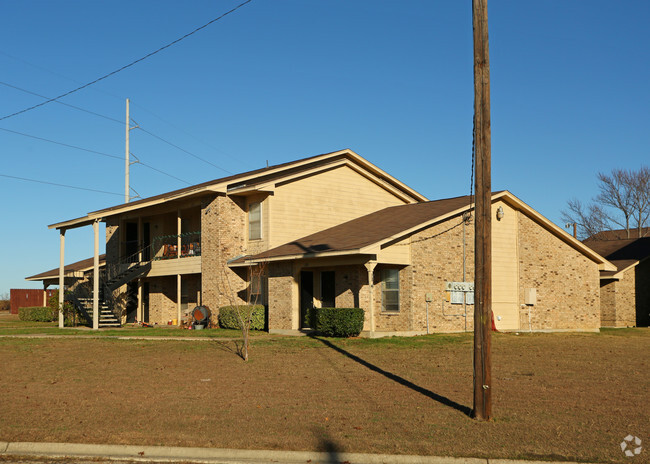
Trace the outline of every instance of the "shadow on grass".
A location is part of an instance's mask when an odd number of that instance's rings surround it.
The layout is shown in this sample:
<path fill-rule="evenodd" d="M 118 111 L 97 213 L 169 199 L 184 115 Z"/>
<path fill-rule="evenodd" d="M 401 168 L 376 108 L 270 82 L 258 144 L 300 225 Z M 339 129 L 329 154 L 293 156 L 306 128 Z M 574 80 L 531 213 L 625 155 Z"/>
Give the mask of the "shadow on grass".
<path fill-rule="evenodd" d="M 433 392 L 427 389 L 417 385 L 397 375 L 387 371 L 353 354 L 325 339 L 311 334 L 310 337 L 320 342 L 345 356 L 369 369 L 382 375 L 391 380 L 396 382 L 433 400 L 441 404 L 452 408 L 470 417 L 472 413 L 472 409 L 456 402 L 446 397 Z"/>
<path fill-rule="evenodd" d="M 341 454 L 343 451 L 342 447 L 332 440 L 325 431 L 314 429 L 313 432 L 316 437 L 318 441 L 318 450 L 327 454 L 327 460 L 323 462 L 326 464 L 340 464 L 343 462 L 341 458 Z"/>

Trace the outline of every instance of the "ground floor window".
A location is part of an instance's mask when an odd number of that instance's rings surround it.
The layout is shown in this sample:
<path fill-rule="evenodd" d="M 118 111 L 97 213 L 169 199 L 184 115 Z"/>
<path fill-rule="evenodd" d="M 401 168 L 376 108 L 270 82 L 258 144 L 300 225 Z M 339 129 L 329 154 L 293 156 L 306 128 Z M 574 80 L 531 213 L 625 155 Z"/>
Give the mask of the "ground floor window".
<path fill-rule="evenodd" d="M 382 297 L 382 311 L 387 312 L 399 312 L 400 307 L 399 302 L 399 269 L 382 269 L 381 273 L 382 285 L 381 283 Z"/>
<path fill-rule="evenodd" d="M 335 271 L 321 271 L 321 303 L 322 307 L 335 307 L 335 300 L 336 296 L 335 287 Z"/>
<path fill-rule="evenodd" d="M 266 291 L 266 277 L 263 272 L 253 269 L 250 271 L 249 304 L 256 304 L 265 305 L 267 304 Z"/>

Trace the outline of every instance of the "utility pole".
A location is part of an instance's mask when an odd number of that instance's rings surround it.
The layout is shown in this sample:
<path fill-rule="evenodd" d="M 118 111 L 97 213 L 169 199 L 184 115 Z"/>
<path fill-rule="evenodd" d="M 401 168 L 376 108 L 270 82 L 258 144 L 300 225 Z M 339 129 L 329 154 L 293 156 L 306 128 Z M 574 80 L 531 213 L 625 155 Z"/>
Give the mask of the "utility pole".
<path fill-rule="evenodd" d="M 474 81 L 475 95 L 475 154 L 476 158 L 475 187 L 476 203 L 475 238 L 475 288 L 476 296 L 474 318 L 474 394 L 473 417 L 478 420 L 489 420 L 491 416 L 491 326 L 492 317 L 491 232 L 491 149 L 490 94 L 487 1 L 488 0 L 473 0 Z"/>
<path fill-rule="evenodd" d="M 127 97 L 126 102 L 126 121 L 125 144 L 125 203 L 129 203 L 130 199 L 130 178 L 129 180 L 130 172 L 130 150 L 129 145 L 130 123 L 129 104 L 129 100 Z"/>

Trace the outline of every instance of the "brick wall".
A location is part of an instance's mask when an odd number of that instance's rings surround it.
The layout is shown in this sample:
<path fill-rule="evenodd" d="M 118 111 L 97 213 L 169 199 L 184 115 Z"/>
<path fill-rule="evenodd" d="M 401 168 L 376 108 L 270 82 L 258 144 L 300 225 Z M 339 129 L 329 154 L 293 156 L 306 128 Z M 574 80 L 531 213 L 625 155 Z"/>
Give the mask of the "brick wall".
<path fill-rule="evenodd" d="M 291 262 L 268 263 L 268 299 L 269 315 L 268 319 L 269 329 L 288 330 L 292 329 L 293 309 L 294 278 L 293 273 L 293 266 Z"/>
<path fill-rule="evenodd" d="M 635 272 L 636 290 L 636 326 L 650 326 L 650 258 L 647 258 L 638 265 L 637 264 Z"/>
<path fill-rule="evenodd" d="M 232 197 L 217 196 L 204 204 L 201 211 L 202 253 L 202 282 L 203 304 L 209 307 L 215 313 L 221 306 L 244 303 L 246 287 L 246 275 L 234 272 L 227 267 L 227 261 L 245 253 L 246 233 L 245 227 L 246 217 L 243 201 Z"/>
<path fill-rule="evenodd" d="M 432 293 L 432 301 L 428 303 L 429 325 L 430 332 L 444 332 L 473 330 L 473 305 L 467 305 L 467 322 L 463 305 L 453 305 L 447 302 L 446 281 L 463 281 L 463 233 L 465 237 L 465 281 L 474 281 L 474 239 L 473 222 L 463 227 L 461 217 L 457 216 L 411 236 L 411 256 L 412 264 L 400 272 L 400 284 L 409 283 L 411 288 L 410 295 L 404 294 L 403 312 L 411 312 L 398 327 L 408 327 L 401 330 L 426 331 L 427 311 L 426 293 Z M 411 320 L 410 325 L 406 325 L 406 320 Z M 381 294 L 377 303 L 381 304 Z M 381 285 L 377 285 L 379 293 Z"/>
<path fill-rule="evenodd" d="M 531 322 L 533 330 L 575 329 L 598 329 L 600 325 L 600 289 L 598 265 L 542 227 L 525 215 L 519 213 L 519 285 L 520 301 L 524 302 L 524 289 L 529 288 L 537 288 L 537 302 L 531 309 Z M 528 311 L 522 311 L 521 329 L 528 328 Z"/>
<path fill-rule="evenodd" d="M 607 280 L 601 281 L 600 295 L 601 303 L 601 327 L 616 327 L 616 297 L 618 282 L 619 280 L 609 279 Z"/>

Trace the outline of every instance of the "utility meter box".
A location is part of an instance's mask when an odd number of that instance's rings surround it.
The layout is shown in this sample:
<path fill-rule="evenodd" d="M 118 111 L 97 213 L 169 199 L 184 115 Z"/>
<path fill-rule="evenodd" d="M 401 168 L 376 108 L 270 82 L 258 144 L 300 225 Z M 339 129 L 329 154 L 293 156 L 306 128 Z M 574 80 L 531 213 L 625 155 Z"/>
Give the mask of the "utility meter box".
<path fill-rule="evenodd" d="M 525 288 L 524 293 L 524 303 L 527 305 L 531 306 L 536 304 L 536 288 Z"/>

